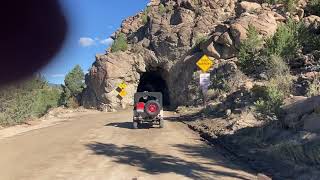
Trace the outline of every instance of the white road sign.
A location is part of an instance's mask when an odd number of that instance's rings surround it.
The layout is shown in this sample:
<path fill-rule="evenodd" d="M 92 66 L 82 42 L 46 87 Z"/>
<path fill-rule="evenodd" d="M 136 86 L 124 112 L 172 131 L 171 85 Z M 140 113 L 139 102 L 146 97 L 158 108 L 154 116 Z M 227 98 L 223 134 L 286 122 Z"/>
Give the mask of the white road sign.
<path fill-rule="evenodd" d="M 210 86 L 210 73 L 201 73 L 200 76 L 200 85 L 203 91 L 205 92 L 207 91 L 209 86 Z"/>

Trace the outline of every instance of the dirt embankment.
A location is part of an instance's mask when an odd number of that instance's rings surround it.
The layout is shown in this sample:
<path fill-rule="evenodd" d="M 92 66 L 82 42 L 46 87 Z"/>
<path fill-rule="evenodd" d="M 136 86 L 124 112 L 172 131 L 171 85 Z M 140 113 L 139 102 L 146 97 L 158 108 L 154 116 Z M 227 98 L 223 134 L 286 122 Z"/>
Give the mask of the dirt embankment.
<path fill-rule="evenodd" d="M 207 140 L 215 146 L 221 148 L 228 158 L 233 158 L 241 161 L 249 166 L 257 172 L 262 172 L 275 179 L 301 179 L 305 180 L 316 179 L 320 178 L 319 153 L 319 133 L 310 131 L 301 127 L 291 128 L 285 127 L 282 121 L 271 121 L 269 122 L 258 120 L 249 112 L 238 114 L 233 114 L 230 116 L 207 116 L 203 114 L 203 110 L 199 109 L 185 109 L 179 120 L 186 122 L 190 128 L 200 133 L 201 137 Z M 315 128 L 317 124 L 312 127 Z"/>

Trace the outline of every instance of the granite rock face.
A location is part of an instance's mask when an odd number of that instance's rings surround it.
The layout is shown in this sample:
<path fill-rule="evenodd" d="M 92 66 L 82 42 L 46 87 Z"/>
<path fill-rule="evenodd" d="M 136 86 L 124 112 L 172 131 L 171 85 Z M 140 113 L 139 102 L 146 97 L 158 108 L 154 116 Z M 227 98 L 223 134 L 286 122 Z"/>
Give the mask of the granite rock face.
<path fill-rule="evenodd" d="M 128 43 L 128 49 L 123 52 L 111 52 L 109 48 L 105 54 L 96 56 L 96 59 L 86 77 L 87 88 L 84 93 L 82 103 L 86 108 L 96 108 L 107 111 L 112 111 L 128 105 L 132 105 L 133 101 L 133 94 L 138 90 L 142 91 L 147 90 L 163 91 L 167 104 L 174 106 L 181 105 L 193 105 L 199 97 L 196 95 L 199 90 L 197 72 L 199 70 L 196 65 L 197 60 L 205 53 L 218 63 L 221 60 L 227 60 L 236 56 L 241 41 L 246 38 L 247 29 L 249 24 L 255 27 L 262 36 L 271 36 L 276 31 L 279 15 L 271 10 L 262 9 L 259 4 L 241 1 L 240 5 L 236 0 L 219 0 L 215 1 L 207 0 L 151 0 L 145 12 L 141 12 L 124 20 L 121 26 L 111 37 L 115 40 L 121 32 L 126 36 Z M 117 89 L 118 83 L 124 82 L 128 85 L 126 89 L 127 94 L 123 99 L 119 99 Z M 146 16 L 147 22 L 141 20 Z M 157 86 L 155 82 L 159 82 Z"/>

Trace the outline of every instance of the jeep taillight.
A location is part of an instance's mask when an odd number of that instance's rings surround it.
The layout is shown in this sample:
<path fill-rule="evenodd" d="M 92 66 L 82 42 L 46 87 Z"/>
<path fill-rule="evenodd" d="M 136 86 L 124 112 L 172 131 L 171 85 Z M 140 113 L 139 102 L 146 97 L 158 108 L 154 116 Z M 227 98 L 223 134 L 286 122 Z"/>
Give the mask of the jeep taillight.
<path fill-rule="evenodd" d="M 146 104 L 142 102 L 138 102 L 137 104 L 136 102 L 136 109 L 139 110 L 144 110 L 145 105 Z"/>

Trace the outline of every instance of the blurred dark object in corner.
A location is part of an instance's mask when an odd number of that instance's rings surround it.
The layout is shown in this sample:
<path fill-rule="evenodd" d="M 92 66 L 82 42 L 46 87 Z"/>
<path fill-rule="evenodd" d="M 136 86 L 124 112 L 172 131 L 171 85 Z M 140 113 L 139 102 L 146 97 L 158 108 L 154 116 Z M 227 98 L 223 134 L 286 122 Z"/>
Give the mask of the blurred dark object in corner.
<path fill-rule="evenodd" d="M 7 0 L 1 1 L 0 8 L 0 17 L 1 21 L 0 32 L 1 37 L 0 50 L 0 86 L 4 84 L 13 82 L 27 77 L 38 71 L 51 60 L 54 55 L 60 50 L 67 32 L 67 23 L 60 6 L 58 0 Z"/>

